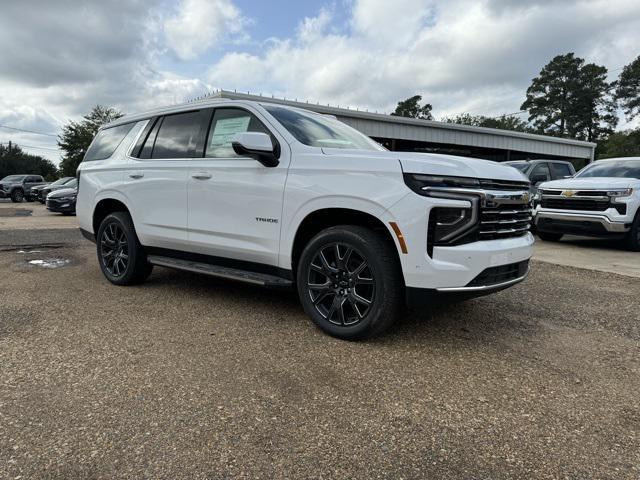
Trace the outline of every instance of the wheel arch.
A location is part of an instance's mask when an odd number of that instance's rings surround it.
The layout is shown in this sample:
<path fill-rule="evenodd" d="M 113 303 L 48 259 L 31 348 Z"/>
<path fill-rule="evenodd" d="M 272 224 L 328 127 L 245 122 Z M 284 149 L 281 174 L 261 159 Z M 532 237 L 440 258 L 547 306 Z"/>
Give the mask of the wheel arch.
<path fill-rule="evenodd" d="M 340 225 L 355 225 L 365 227 L 381 234 L 389 246 L 393 250 L 399 266 L 401 264 L 398 247 L 389 226 L 377 217 L 361 210 L 346 208 L 332 208 L 322 208 L 308 213 L 300 223 L 293 239 L 291 251 L 291 264 L 292 272 L 295 278 L 298 262 L 305 247 L 314 236 L 327 228 Z"/>
<path fill-rule="evenodd" d="M 128 207 L 120 200 L 113 198 L 103 198 L 97 202 L 92 215 L 92 224 L 94 236 L 97 236 L 98 229 L 106 216 L 115 212 L 126 212 L 130 214 Z"/>

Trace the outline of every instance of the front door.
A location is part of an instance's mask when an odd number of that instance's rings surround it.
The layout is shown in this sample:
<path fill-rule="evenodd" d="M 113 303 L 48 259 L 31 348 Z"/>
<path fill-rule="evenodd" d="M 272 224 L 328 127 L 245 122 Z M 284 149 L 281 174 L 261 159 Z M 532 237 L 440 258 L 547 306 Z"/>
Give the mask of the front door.
<path fill-rule="evenodd" d="M 188 183 L 188 202 L 189 208 L 188 221 L 190 249 L 198 253 L 277 266 L 283 196 L 290 156 L 288 145 L 282 139 L 278 140 L 259 117 L 259 112 L 250 112 L 242 107 L 215 108 L 205 145 L 204 158 L 191 162 Z M 279 142 L 281 150 L 278 167 L 266 167 L 254 159 L 236 155 L 230 142 L 235 133 L 251 131 L 270 134 L 273 142 Z"/>

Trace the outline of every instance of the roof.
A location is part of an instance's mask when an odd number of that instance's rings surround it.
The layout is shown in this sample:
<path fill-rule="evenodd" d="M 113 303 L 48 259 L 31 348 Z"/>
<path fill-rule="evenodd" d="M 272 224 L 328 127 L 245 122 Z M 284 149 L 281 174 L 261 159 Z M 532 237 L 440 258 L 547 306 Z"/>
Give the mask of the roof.
<path fill-rule="evenodd" d="M 523 152 L 568 158 L 578 158 L 593 159 L 596 144 L 577 140 L 506 130 L 472 126 L 429 120 L 425 120 L 370 112 L 357 109 L 343 108 L 256 95 L 219 90 L 210 96 L 191 102 L 124 116 L 109 125 L 115 125 L 147 118 L 151 116 L 185 110 L 197 106 L 211 106 L 233 100 L 277 104 L 309 110 L 319 113 L 331 115 L 371 137 L 456 145 Z"/>

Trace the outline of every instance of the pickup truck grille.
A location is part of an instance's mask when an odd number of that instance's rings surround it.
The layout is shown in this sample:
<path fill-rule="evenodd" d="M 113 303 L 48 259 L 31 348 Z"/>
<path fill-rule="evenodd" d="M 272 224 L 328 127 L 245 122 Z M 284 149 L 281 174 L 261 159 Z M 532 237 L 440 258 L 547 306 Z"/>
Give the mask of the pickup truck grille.
<path fill-rule="evenodd" d="M 542 199 L 540 207 L 544 208 L 570 210 L 599 211 L 604 211 L 608 208 L 610 203 L 608 199 L 582 199 L 560 198 L 548 198 L 545 193 Z"/>
<path fill-rule="evenodd" d="M 480 211 L 480 225 L 478 234 L 479 240 L 488 240 L 515 237 L 525 235 L 530 229 L 532 218 L 532 212 L 530 204 L 505 204 L 495 207 L 482 207 Z"/>

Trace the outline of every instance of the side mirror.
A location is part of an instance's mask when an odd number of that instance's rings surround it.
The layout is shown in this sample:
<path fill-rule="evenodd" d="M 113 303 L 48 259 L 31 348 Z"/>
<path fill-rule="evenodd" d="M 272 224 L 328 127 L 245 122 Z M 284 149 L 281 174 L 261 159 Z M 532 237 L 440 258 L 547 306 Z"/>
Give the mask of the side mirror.
<path fill-rule="evenodd" d="M 253 158 L 261 163 L 266 167 L 276 167 L 279 163 L 279 145 L 274 146 L 270 136 L 264 133 L 256 132 L 243 132 L 235 134 L 232 140 L 232 146 L 236 154 Z"/>
<path fill-rule="evenodd" d="M 537 185 L 543 182 L 547 181 L 547 179 L 546 175 L 533 175 L 530 180 L 532 185 Z"/>

